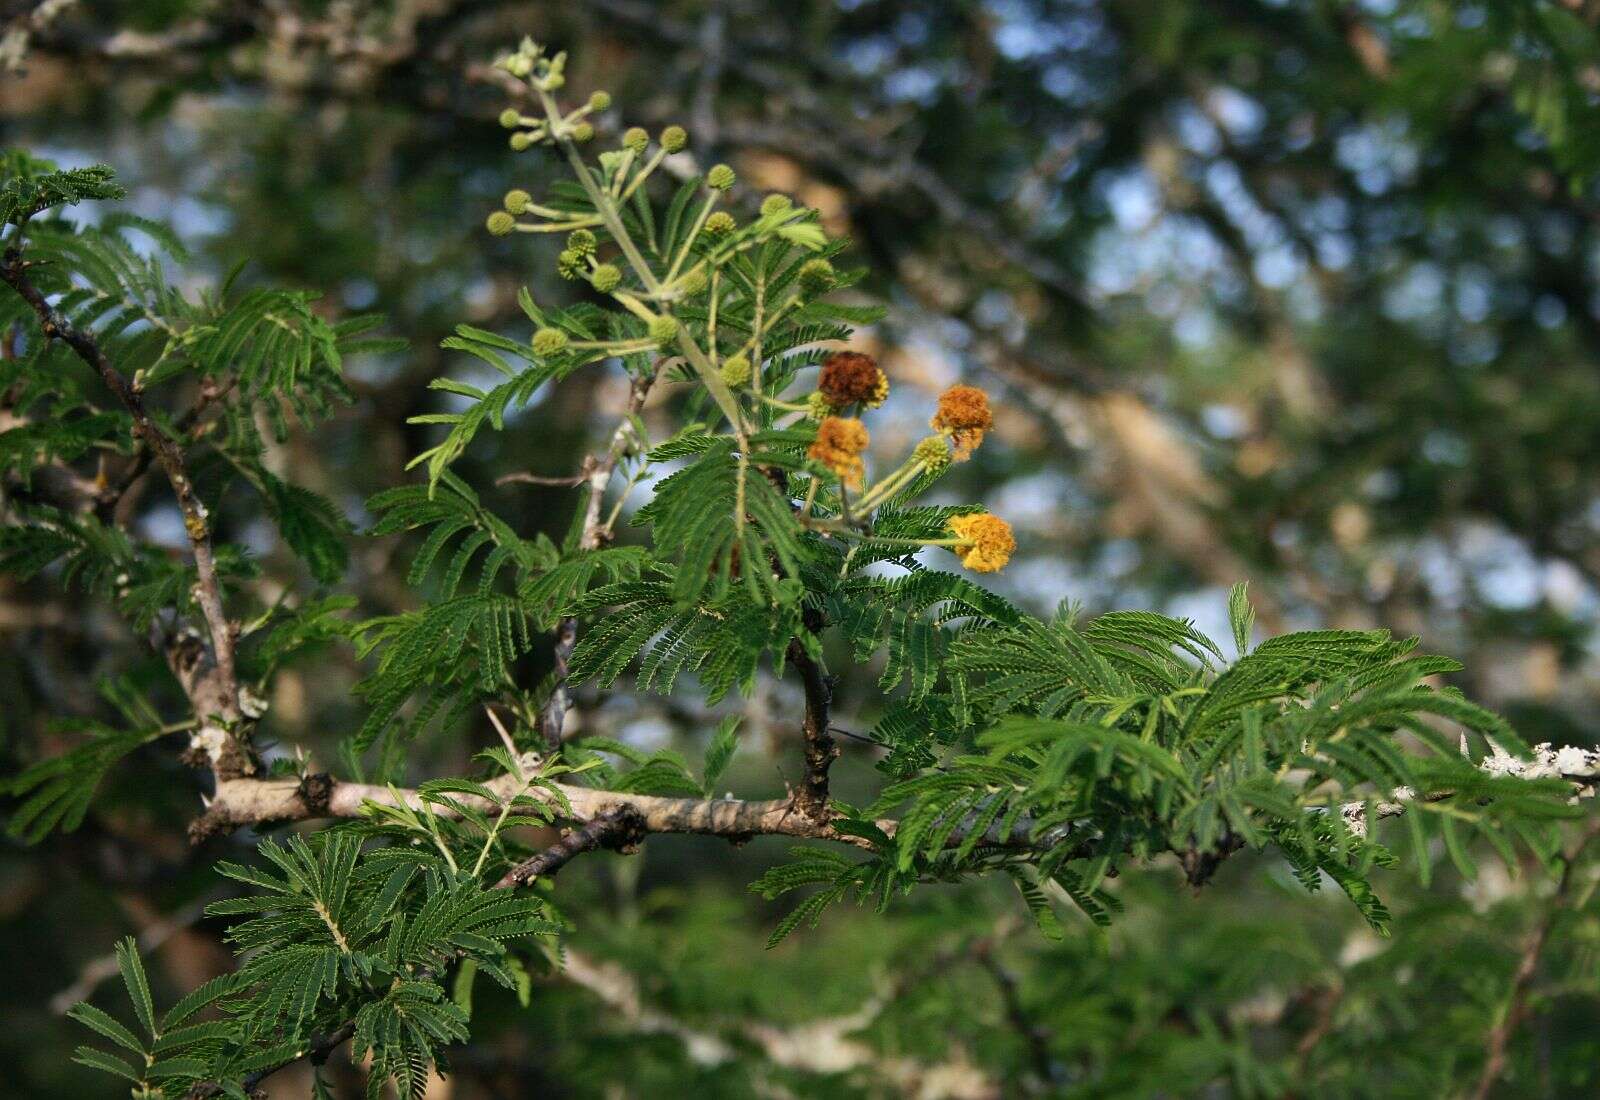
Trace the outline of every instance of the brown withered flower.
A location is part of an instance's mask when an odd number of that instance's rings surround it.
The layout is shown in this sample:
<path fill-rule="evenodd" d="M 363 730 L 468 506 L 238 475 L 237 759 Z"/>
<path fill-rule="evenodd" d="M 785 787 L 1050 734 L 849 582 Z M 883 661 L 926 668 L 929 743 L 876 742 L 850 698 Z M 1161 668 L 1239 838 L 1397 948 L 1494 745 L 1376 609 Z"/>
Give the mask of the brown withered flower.
<path fill-rule="evenodd" d="M 834 409 L 841 409 L 858 402 L 874 409 L 881 405 L 889 392 L 888 379 L 872 356 L 857 352 L 841 351 L 830 355 L 823 363 L 817 389 Z"/>

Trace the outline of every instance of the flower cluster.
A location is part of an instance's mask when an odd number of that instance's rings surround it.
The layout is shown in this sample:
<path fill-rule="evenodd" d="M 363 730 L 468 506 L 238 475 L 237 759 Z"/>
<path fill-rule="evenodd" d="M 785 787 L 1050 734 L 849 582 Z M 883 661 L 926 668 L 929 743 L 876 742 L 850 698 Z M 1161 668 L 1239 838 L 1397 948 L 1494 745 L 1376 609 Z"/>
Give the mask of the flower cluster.
<path fill-rule="evenodd" d="M 787 405 L 820 422 L 807 456 L 833 472 L 844 489 L 861 491 L 866 471 L 862 456 L 870 442 L 867 430 L 859 419 L 837 415 L 839 411 L 854 406 L 877 407 L 886 395 L 889 383 L 871 356 L 842 350 L 825 359 L 817 388 L 804 405 Z M 853 530 L 850 512 L 860 519 L 921 484 L 923 475 L 937 475 L 955 462 L 967 459 L 994 422 L 986 393 L 977 387 L 957 384 L 941 395 L 932 423 L 937 432 L 919 441 L 903 463 L 850 501 L 842 521 L 829 521 L 823 529 L 872 541 L 886 541 L 878 536 Z M 939 546 L 954 552 L 965 567 L 976 572 L 997 572 L 1008 563 L 1017 545 L 1007 522 L 986 512 L 951 517 L 943 537 L 886 540 L 921 546 Z"/>
<path fill-rule="evenodd" d="M 836 537 L 949 548 L 971 570 L 990 573 L 1004 567 L 1016 547 L 1007 523 L 984 513 L 955 517 L 945 530 L 924 531 L 916 538 L 874 534 L 871 519 L 878 509 L 914 493 L 954 463 L 968 460 L 994 423 L 986 393 L 971 385 L 953 385 L 942 394 L 930 423 L 935 432 L 917 443 L 899 465 L 868 485 L 865 459 L 870 437 L 859 415 L 885 405 L 891 383 L 873 356 L 854 350 L 836 350 L 822 360 L 815 388 L 803 400 L 766 387 L 767 377 L 789 378 L 785 369 L 771 375 L 773 335 L 799 325 L 806 306 L 845 281 L 828 257 L 833 253 L 814 213 L 781 193 L 763 197 L 757 217 L 742 224 L 726 209 L 739 180 L 731 166 L 716 163 L 704 173 L 699 206 L 684 210 L 686 231 L 659 266 L 643 258 L 619 216 L 667 159 L 689 148 L 689 136 L 682 126 L 668 125 L 655 137 L 637 126 L 622 132 L 619 147 L 597 153 L 597 168 L 580 177 L 591 207 L 540 203 L 526 189 L 513 189 L 485 222 L 490 234 L 565 233 L 555 268 L 562 278 L 586 283 L 644 324 L 630 335 L 598 339 L 571 325 L 540 323 L 530 349 L 536 357 L 568 365 L 639 353 L 676 359 L 705 385 L 746 454 L 750 435 L 785 413 L 816 423 L 806 456 L 837 480 L 837 501 L 821 495 L 822 516 L 811 515 L 828 478 L 813 479 L 800 519 L 810 528 Z M 576 109 L 564 110 L 551 94 L 565 84 L 565 56 L 526 42 L 499 65 L 528 83 L 542 113 L 529 116 L 511 107 L 501 116 L 516 149 L 555 144 L 573 157 L 594 132 L 588 116 L 611 107 L 610 95 L 597 91 Z M 728 316 L 718 333 L 727 269 L 762 241 L 812 252 L 744 321 Z"/>

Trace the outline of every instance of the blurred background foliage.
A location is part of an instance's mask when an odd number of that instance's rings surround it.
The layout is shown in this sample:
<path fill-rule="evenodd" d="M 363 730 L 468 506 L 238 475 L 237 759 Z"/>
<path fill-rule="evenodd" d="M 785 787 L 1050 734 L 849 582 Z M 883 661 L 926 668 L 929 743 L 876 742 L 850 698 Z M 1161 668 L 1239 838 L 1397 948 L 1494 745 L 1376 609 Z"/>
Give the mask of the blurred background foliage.
<path fill-rule="evenodd" d="M 1030 609 L 1148 607 L 1188 617 L 1223 638 L 1226 586 L 1249 579 L 1266 629 L 1381 625 L 1467 662 L 1460 687 L 1512 717 L 1528 740 L 1595 745 L 1600 535 L 1600 6 L 1592 0 L 785 0 L 57 0 L 0 3 L 0 124 L 6 141 L 71 166 L 106 161 L 129 183 L 135 211 L 175 222 L 209 282 L 248 259 L 245 277 L 320 290 L 329 315 L 379 311 L 411 350 L 348 364 L 357 401 L 316 433 L 276 448 L 271 460 L 339 502 L 360 528 L 366 495 L 397 483 L 433 429 L 404 423 L 448 399 L 425 385 L 461 358 L 438 346 L 458 321 L 526 337 L 514 294 L 570 298 L 544 251 L 480 228 L 506 188 L 547 183 L 549 159 L 510 151 L 494 121 L 506 100 L 488 61 L 523 33 L 576 51 L 568 88 L 613 93 L 612 125 L 682 123 L 693 139 L 677 170 L 730 160 L 748 206 L 769 189 L 790 192 L 852 238 L 890 317 L 858 340 L 881 358 L 897 390 L 872 430 L 889 452 L 914 441 L 933 393 L 961 378 L 997 395 L 998 438 L 942 490 L 1010 518 L 1023 548 L 998 586 Z M 1169 870 L 1117 881 L 1130 912 L 1105 932 L 1074 922 L 1056 944 L 1023 927 L 1014 898 L 981 886 L 926 890 L 884 918 L 842 911 L 770 953 L 761 946 L 778 913 L 744 888 L 783 848 L 660 837 L 639 857 L 594 856 L 563 875 L 561 901 L 580 920 L 566 974 L 535 979 L 531 1009 L 489 997 L 474 1010 L 495 1023 L 437 1096 L 1441 1096 L 1472 1093 L 1508 1016 L 1502 1096 L 1594 1096 L 1600 1089 L 1600 914 L 1590 862 L 1559 883 L 1485 863 L 1475 883 L 1442 871 L 1429 887 L 1394 891 L 1395 939 L 1374 940 L 1350 908 L 1239 858 L 1197 897 Z M 209 862 L 248 838 L 212 841 L 197 859 L 182 835 L 195 780 L 155 749 L 114 778 L 116 797 L 76 834 L 0 851 L 0 930 L 7 962 L 0 1050 L 14 1096 L 111 1095 L 116 1091 L 68 1062 L 75 1029 L 58 1014 L 78 996 L 113 997 L 103 953 L 123 931 L 143 936 L 167 991 L 189 988 L 228 962 L 200 906 L 222 888 Z M 94 678 L 131 661 L 150 685 L 165 675 L 104 609 L 69 608 L 28 586 L 0 589 L 3 768 L 49 750 L 49 718 L 95 714 Z M 510 473 L 562 477 L 622 407 L 624 379 L 590 372 L 550 391 L 457 466 L 523 534 L 567 528 L 571 489 L 494 480 Z M 336 745 L 361 719 L 348 647 L 281 675 L 269 727 L 281 750 L 336 764 Z M 773 683 L 742 703 L 752 741 L 728 782 L 751 796 L 779 793 L 795 758 L 797 699 Z M 621 694 L 581 696 L 576 727 L 654 746 L 704 739 L 706 715 Z M 370 615 L 407 607 L 404 540 L 356 539 L 346 583 Z M 267 592 L 313 585 L 244 502 L 220 501 L 219 524 L 258 548 Z M 415 746 L 414 778 L 459 769 L 493 733 L 476 727 Z M 846 669 L 835 713 L 846 730 L 871 725 L 880 699 L 872 669 Z M 173 514 L 134 498 L 120 518 L 177 544 Z M 867 791 L 874 759 L 858 744 L 837 769 L 844 798 Z M 309 1084 L 285 1072 L 273 1095 L 303 1095 Z"/>

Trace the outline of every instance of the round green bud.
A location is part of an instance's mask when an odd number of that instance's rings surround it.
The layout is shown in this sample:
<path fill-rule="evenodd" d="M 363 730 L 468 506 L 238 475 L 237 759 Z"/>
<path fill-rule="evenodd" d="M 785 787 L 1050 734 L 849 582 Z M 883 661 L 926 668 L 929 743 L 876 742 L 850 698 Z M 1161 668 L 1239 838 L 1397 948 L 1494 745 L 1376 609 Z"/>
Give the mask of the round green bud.
<path fill-rule="evenodd" d="M 587 265 L 583 254 L 574 250 L 566 249 L 558 254 L 557 272 L 563 279 L 572 280 L 580 278 L 585 274 Z"/>
<path fill-rule="evenodd" d="M 545 85 L 547 89 L 552 91 L 557 90 L 563 87 L 565 83 L 565 76 L 558 72 L 553 72 L 545 79 Z"/>
<path fill-rule="evenodd" d="M 512 134 L 509 139 L 510 148 L 515 151 L 523 151 L 529 148 L 534 142 L 533 136 L 529 133 L 524 131 L 519 131 Z"/>
<path fill-rule="evenodd" d="M 706 180 L 707 185 L 714 190 L 723 191 L 730 189 L 736 181 L 736 175 L 733 169 L 728 165 L 719 163 L 711 168 L 707 173 Z"/>
<path fill-rule="evenodd" d="M 675 318 L 669 315 L 660 315 L 650 322 L 649 329 L 649 337 L 657 345 L 664 348 L 672 344 L 676 339 L 679 329 L 679 323 Z"/>
<path fill-rule="evenodd" d="M 786 195 L 774 193 L 765 197 L 760 206 L 760 213 L 764 216 L 772 216 L 783 213 L 792 207 L 792 200 Z"/>
<path fill-rule="evenodd" d="M 597 90 L 591 94 L 588 103 L 591 110 L 596 111 L 605 111 L 610 107 L 612 100 L 609 92 L 602 90 Z"/>
<path fill-rule="evenodd" d="M 948 441 L 941 435 L 931 435 L 921 440 L 915 447 L 912 454 L 914 459 L 920 462 L 928 469 L 935 472 L 943 470 L 951 464 L 951 455 Z"/>
<path fill-rule="evenodd" d="M 510 234 L 515 226 L 515 220 L 512 214 L 503 210 L 491 213 L 486 220 L 486 227 L 490 233 L 496 236 L 502 236 Z"/>
<path fill-rule="evenodd" d="M 660 136 L 660 144 L 667 153 L 672 154 L 680 151 L 687 145 L 688 135 L 682 126 L 673 125 L 664 129 Z"/>
<path fill-rule="evenodd" d="M 706 289 L 708 280 L 703 268 L 696 268 L 683 275 L 677 282 L 677 287 L 682 294 L 691 296 L 699 294 Z"/>
<path fill-rule="evenodd" d="M 625 132 L 622 139 L 622 146 L 636 154 L 642 153 L 649 144 L 649 136 L 647 131 L 640 127 L 632 127 Z"/>
<path fill-rule="evenodd" d="M 502 127 L 506 129 L 515 129 L 521 125 L 521 114 L 514 108 L 506 108 L 499 116 L 499 122 Z"/>
<path fill-rule="evenodd" d="M 525 212 L 532 200 L 531 196 L 526 190 L 514 189 L 507 192 L 503 201 L 504 209 L 514 215 L 519 215 Z"/>
<path fill-rule="evenodd" d="M 586 143 L 594 138 L 594 127 L 589 122 L 580 122 L 571 129 L 570 136 L 576 143 Z"/>
<path fill-rule="evenodd" d="M 609 293 L 617 288 L 621 281 L 621 272 L 614 264 L 605 263 L 597 266 L 591 273 L 590 280 L 594 289 L 601 293 Z"/>
<path fill-rule="evenodd" d="M 535 354 L 544 357 L 555 355 L 565 350 L 570 342 L 566 333 L 557 329 L 546 327 L 537 330 L 532 339 L 532 349 Z"/>
<path fill-rule="evenodd" d="M 820 421 L 832 415 L 835 410 L 824 394 L 819 391 L 815 391 L 807 398 L 807 415 L 810 419 Z"/>
<path fill-rule="evenodd" d="M 505 69 L 514 76 L 526 78 L 532 70 L 532 60 L 524 55 L 519 54 L 511 57 L 505 63 Z"/>
<path fill-rule="evenodd" d="M 720 375 L 723 381 L 732 389 L 738 389 L 748 384 L 752 377 L 752 367 L 750 361 L 744 355 L 736 355 L 724 360 L 720 368 Z"/>
<path fill-rule="evenodd" d="M 597 246 L 597 239 L 594 233 L 587 229 L 580 228 L 570 233 L 567 239 L 567 248 L 585 255 L 593 254 Z"/>
<path fill-rule="evenodd" d="M 821 258 L 814 258 L 807 261 L 800 267 L 797 277 L 802 291 L 808 295 L 816 295 L 826 292 L 834 286 L 836 279 L 835 270 L 828 260 Z"/>
<path fill-rule="evenodd" d="M 709 216 L 703 226 L 703 232 L 707 235 L 713 237 L 724 236 L 733 232 L 736 227 L 735 219 L 727 211 L 716 211 Z"/>

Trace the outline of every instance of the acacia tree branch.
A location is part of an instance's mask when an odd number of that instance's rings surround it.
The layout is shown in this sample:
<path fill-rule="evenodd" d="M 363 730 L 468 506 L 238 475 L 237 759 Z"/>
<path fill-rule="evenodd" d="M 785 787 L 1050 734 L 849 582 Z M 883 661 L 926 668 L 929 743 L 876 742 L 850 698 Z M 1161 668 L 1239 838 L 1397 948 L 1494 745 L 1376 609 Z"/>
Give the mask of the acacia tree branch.
<path fill-rule="evenodd" d="M 830 824 L 801 813 L 791 799 L 757 800 L 680 798 L 601 790 L 553 782 L 524 792 L 532 802 L 512 809 L 512 816 L 549 816 L 550 811 L 567 820 L 585 824 L 621 807 L 638 814 L 645 834 L 667 833 L 709 835 L 740 841 L 759 834 L 835 840 L 870 849 L 871 841 L 837 832 Z M 235 828 L 322 818 L 356 818 L 364 815 L 366 804 L 426 806 L 416 790 L 337 781 L 325 776 L 310 776 L 303 780 L 239 778 L 220 783 L 205 812 L 190 827 L 191 838 L 197 841 Z M 521 782 L 509 774 L 485 783 L 498 797 L 509 798 L 521 791 Z M 499 804 L 461 794 L 458 801 L 485 812 L 498 812 Z M 448 807 L 434 805 L 430 810 L 441 817 L 455 816 Z M 879 823 L 892 833 L 894 822 Z M 537 767 L 537 761 L 530 758 L 524 766 Z"/>
<path fill-rule="evenodd" d="M 484 783 L 500 799 L 524 793 L 533 801 L 512 809 L 512 816 L 555 816 L 582 824 L 623 806 L 638 813 L 644 834 L 695 834 L 743 841 L 759 834 L 834 841 L 873 851 L 871 840 L 836 830 L 831 819 L 820 820 L 800 811 L 794 798 L 763 800 L 681 798 L 602 790 L 555 782 L 525 791 L 518 777 L 507 774 Z M 334 780 L 326 775 L 312 775 L 300 780 L 239 777 L 220 783 L 206 810 L 189 828 L 195 841 L 235 828 L 325 818 L 356 818 L 364 815 L 366 804 L 428 806 L 416 790 Z M 1539 745 L 1529 761 L 1490 757 L 1481 765 L 1485 771 L 1531 779 L 1559 777 L 1572 784 L 1575 798 L 1589 793 L 1600 781 L 1600 751 Z M 1044 851 L 1070 841 L 1091 845 L 1097 839 L 1068 824 L 1034 835 L 1035 823 L 1023 814 L 1003 836 L 997 823 L 988 826 L 983 843 L 995 847 Z M 1373 805 L 1378 817 L 1392 817 L 1406 812 L 1416 796 L 1408 795 Z M 470 808 L 494 813 L 502 804 L 462 794 L 458 799 Z M 1347 821 L 1354 830 L 1367 802 L 1342 807 Z M 891 838 L 896 833 L 898 821 L 883 818 L 873 823 Z M 957 847 L 970 833 L 957 826 L 946 843 Z M 431 805 L 431 812 L 444 817 L 456 816 L 448 806 Z M 539 760 L 531 754 L 523 764 L 536 769 Z"/>
<path fill-rule="evenodd" d="M 145 407 L 142 394 L 110 360 L 91 332 L 78 328 L 54 306 L 27 275 L 29 265 L 13 238 L 0 263 L 0 279 L 13 288 L 38 316 L 44 338 L 62 340 L 95 372 L 132 418 L 133 431 L 164 470 L 181 510 L 197 573 L 196 596 L 209 632 L 209 645 L 187 632 L 176 633 L 165 648 L 168 662 L 188 696 L 200 723 L 190 745 L 209 762 L 219 781 L 255 772 L 254 756 L 239 733 L 245 719 L 236 675 L 233 629 L 226 616 L 212 545 L 207 509 L 194 490 L 181 448 L 158 426 Z"/>

